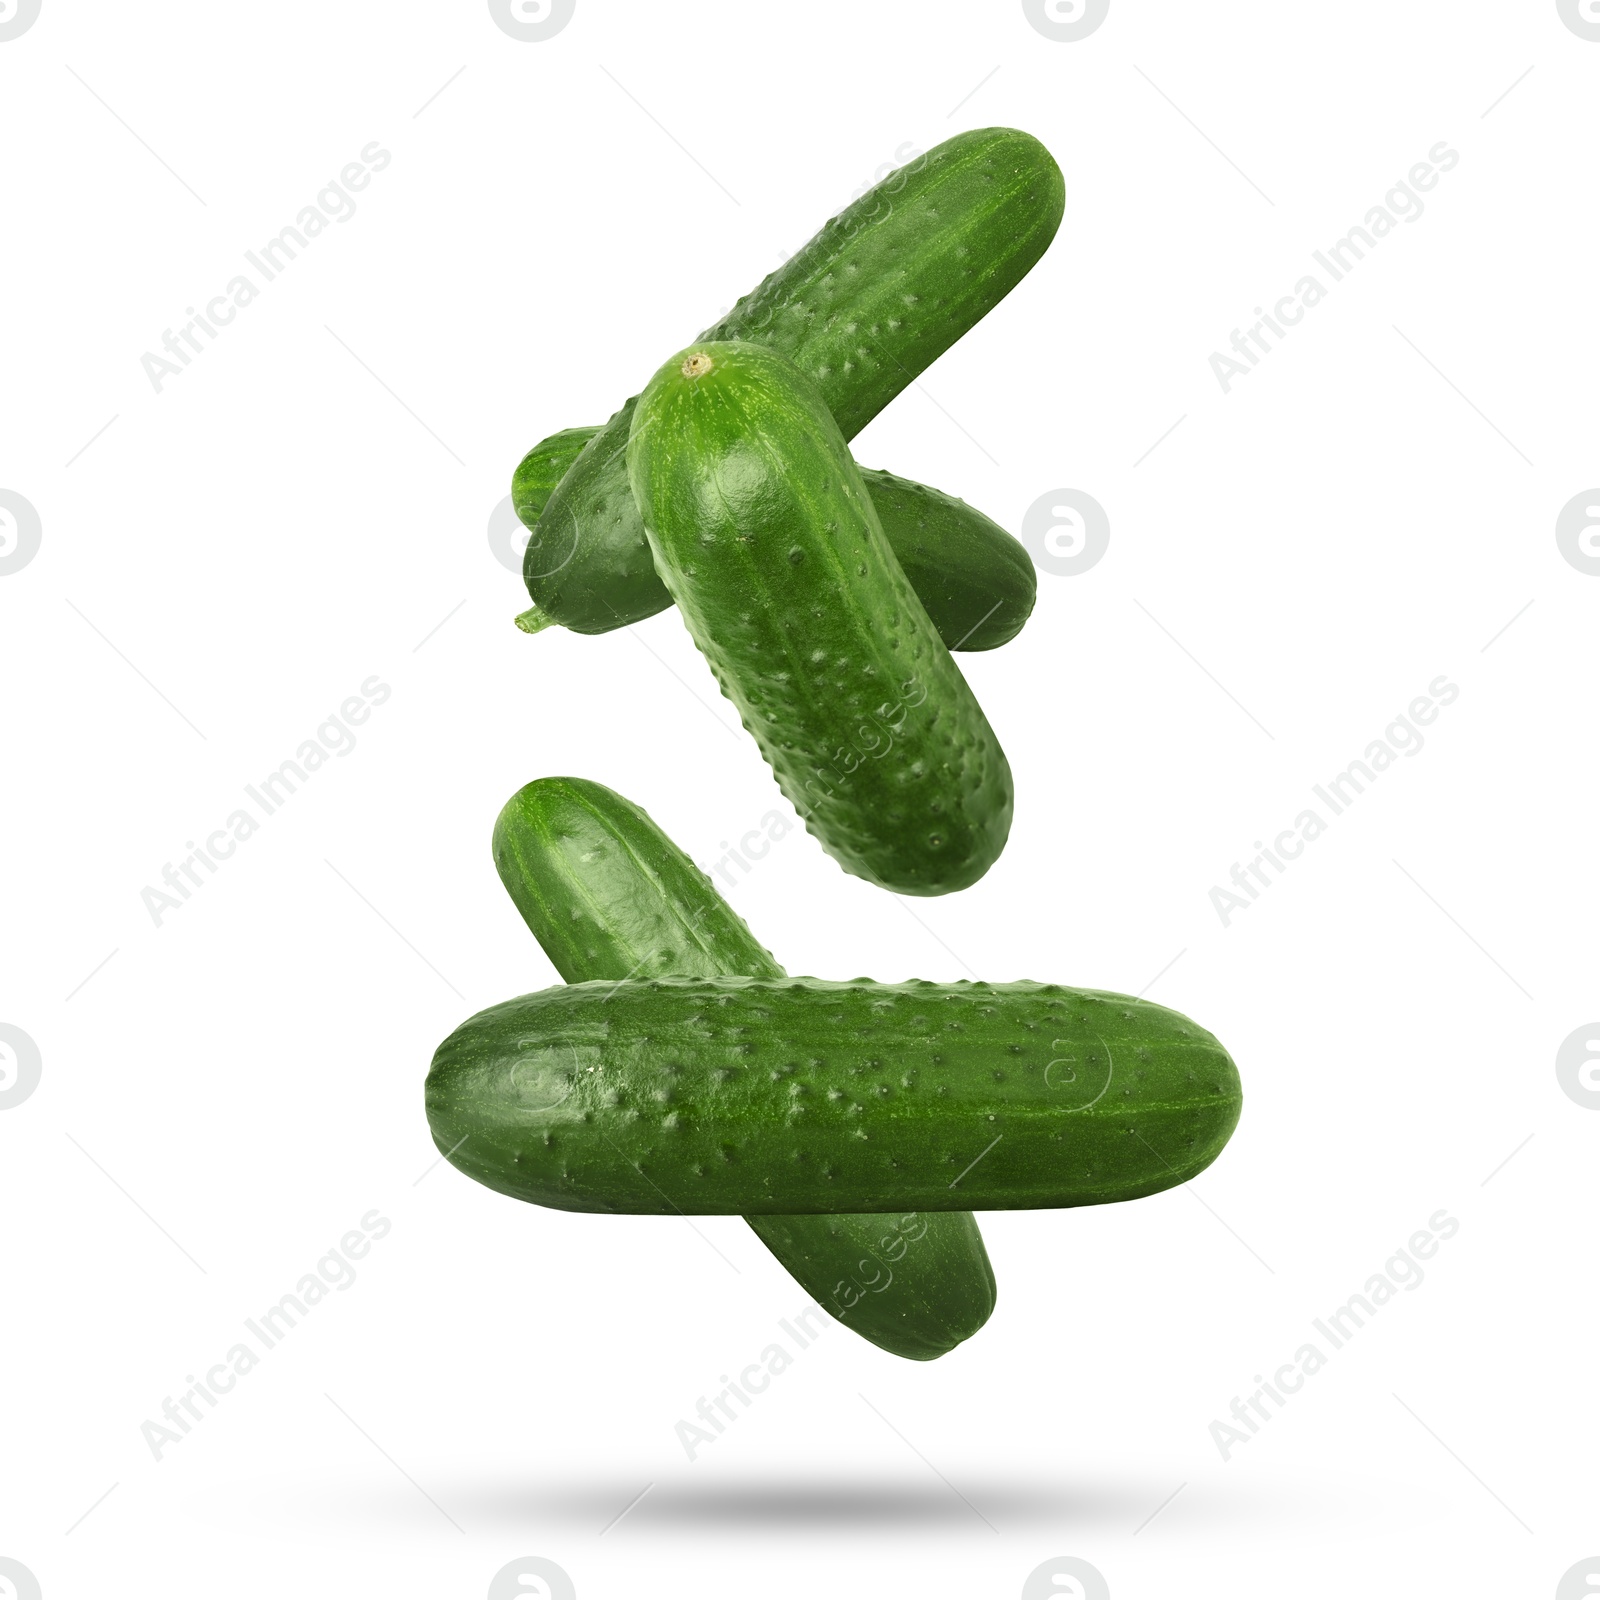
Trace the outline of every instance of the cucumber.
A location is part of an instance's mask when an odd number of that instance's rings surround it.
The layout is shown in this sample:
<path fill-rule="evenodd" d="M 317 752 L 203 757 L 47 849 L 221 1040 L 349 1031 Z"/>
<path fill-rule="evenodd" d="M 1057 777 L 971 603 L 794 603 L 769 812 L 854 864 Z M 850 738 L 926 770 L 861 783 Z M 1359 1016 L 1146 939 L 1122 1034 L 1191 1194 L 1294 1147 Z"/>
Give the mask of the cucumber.
<path fill-rule="evenodd" d="M 1064 212 L 1064 185 L 1060 170 L 1042 143 L 1017 129 L 994 128 L 961 133 L 899 169 L 846 208 L 700 338 L 757 341 L 785 353 L 815 379 L 847 439 L 853 436 L 1016 285 L 1050 245 Z M 588 445 L 546 504 L 517 510 L 533 527 L 524 562 L 524 579 L 540 616 L 579 632 L 599 634 L 653 615 L 669 603 L 652 569 L 650 552 L 629 492 L 624 460 L 634 404 L 630 399 Z M 677 243 L 692 248 L 692 225 Z"/>
<path fill-rule="evenodd" d="M 493 854 L 501 880 L 538 942 L 566 981 L 733 974 L 781 980 L 784 971 L 694 864 L 638 806 L 598 783 L 554 776 L 526 785 L 503 807 L 494 829 Z M 899 1356 L 928 1360 L 948 1352 L 983 1326 L 995 1304 L 995 1280 L 978 1228 L 969 1212 L 944 1212 L 887 1217 L 877 1214 L 750 1218 L 752 1229 L 817 1302 L 857 1333 Z"/>
<path fill-rule="evenodd" d="M 900 1216 L 869 1213 L 832 1216 L 752 1216 L 745 1220 L 776 1257 L 830 1314 L 846 1326 L 889 1352 L 912 1360 L 932 1360 L 947 1353 L 986 1324 L 997 1300 L 993 1273 L 974 1215 L 964 1212 L 912 1212 Z"/>
<path fill-rule="evenodd" d="M 950 650 L 980 651 L 996 648 L 1013 639 L 1027 620 L 1036 600 L 1036 572 L 1023 545 L 981 512 L 942 492 L 883 471 L 860 469 L 890 545 L 939 634 Z M 568 429 L 533 446 L 519 466 L 512 493 L 525 522 L 532 525 L 572 461 L 599 427 Z M 537 632 L 554 620 L 535 605 L 516 619 L 524 631 Z M 651 568 L 651 577 L 661 591 L 657 612 L 672 601 Z"/>
<path fill-rule="evenodd" d="M 518 1199 L 562 1209 L 611 1213 L 780 1215 L 1070 1207 L 1133 1200 L 1190 1180 L 1216 1157 L 1237 1123 L 1242 1095 L 1235 1065 L 1213 1036 L 1178 1014 L 1141 999 L 1039 983 L 885 983 L 726 977 L 586 982 L 523 996 L 474 1015 L 438 1047 L 427 1081 L 427 1110 L 435 1144 L 467 1176 Z"/>
<path fill-rule="evenodd" d="M 565 429 L 542 440 L 529 450 L 519 464 L 514 478 L 512 496 L 515 508 L 524 522 L 531 527 L 543 510 L 552 493 L 590 440 L 601 431 L 598 425 Z"/>
<path fill-rule="evenodd" d="M 1011 772 L 994 733 L 887 544 L 862 478 L 816 385 L 782 355 L 756 344 L 711 342 L 691 347 L 665 363 L 638 401 L 628 454 L 630 477 L 658 569 L 686 625 L 806 826 L 845 870 L 895 892 L 930 896 L 964 888 L 980 878 L 1004 848 L 1012 816 Z"/>
<path fill-rule="evenodd" d="M 937 489 L 882 471 L 862 468 L 860 472 L 891 548 L 913 590 L 949 651 L 976 652 L 1000 647 L 1016 636 L 1030 615 L 1036 599 L 1037 576 L 1026 547 L 997 524 L 968 504 Z"/>
<path fill-rule="evenodd" d="M 522 787 L 503 807 L 493 828 L 493 856 L 500 879 L 529 928 L 563 979 L 569 983 L 668 976 L 784 978 L 784 970 L 694 863 L 639 806 L 599 783 L 571 777 L 547 777 Z"/>

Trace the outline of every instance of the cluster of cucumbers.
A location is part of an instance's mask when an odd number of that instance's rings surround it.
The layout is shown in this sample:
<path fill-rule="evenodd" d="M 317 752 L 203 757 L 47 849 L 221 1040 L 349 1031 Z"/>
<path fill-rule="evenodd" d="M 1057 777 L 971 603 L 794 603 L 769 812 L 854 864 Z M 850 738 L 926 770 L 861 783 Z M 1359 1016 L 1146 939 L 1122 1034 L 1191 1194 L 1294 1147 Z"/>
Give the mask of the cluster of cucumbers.
<path fill-rule="evenodd" d="M 1123 995 L 1037 983 L 838 982 L 788 976 L 701 872 L 639 806 L 593 781 L 551 777 L 527 785 L 504 806 L 494 830 L 499 877 L 566 985 L 513 999 L 470 1018 L 437 1048 L 426 1086 L 434 1142 L 460 1170 L 492 1189 L 545 1207 L 626 1214 L 740 1214 L 814 1299 L 845 1325 L 895 1355 L 932 1360 L 977 1332 L 995 1306 L 995 1280 L 972 1210 L 1067 1207 L 1130 1200 L 1185 1182 L 1216 1158 L 1240 1116 L 1239 1074 L 1214 1036 L 1169 1009 Z M 1000 647 L 1024 626 L 1035 600 L 1034 568 L 1019 543 L 987 517 L 936 490 L 856 465 L 846 442 L 1020 281 L 1052 241 L 1064 207 L 1062 174 L 1040 142 L 1013 129 L 962 133 L 900 169 L 852 204 L 695 343 L 673 356 L 603 428 L 570 428 L 535 445 L 516 470 L 512 498 L 530 533 L 523 573 L 533 604 L 517 624 L 603 634 L 674 605 L 805 826 L 846 871 L 899 894 L 942 895 L 977 882 L 1003 851 L 1013 814 L 1010 766 L 951 651 Z"/>

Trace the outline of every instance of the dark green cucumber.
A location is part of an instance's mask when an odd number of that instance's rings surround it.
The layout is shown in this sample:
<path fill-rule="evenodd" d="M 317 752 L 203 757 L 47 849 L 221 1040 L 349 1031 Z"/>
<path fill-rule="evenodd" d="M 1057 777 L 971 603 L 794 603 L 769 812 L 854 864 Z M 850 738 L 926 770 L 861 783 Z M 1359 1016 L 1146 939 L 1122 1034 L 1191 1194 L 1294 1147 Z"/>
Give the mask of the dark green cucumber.
<path fill-rule="evenodd" d="M 668 360 L 639 399 L 628 453 L 632 489 L 646 525 L 656 566 L 690 632 L 807 827 L 846 870 L 895 892 L 931 896 L 964 888 L 981 877 L 1003 849 L 1012 817 L 1011 771 L 989 723 L 894 557 L 857 467 L 816 385 L 783 356 L 755 343 L 705 343 Z"/>
<path fill-rule="evenodd" d="M 985 1325 L 996 1303 L 995 1280 L 977 1222 L 971 1212 L 857 1213 L 834 1216 L 772 1215 L 745 1219 L 774 1255 L 831 1315 L 857 1333 L 890 1352 L 909 1359 L 930 1360 L 946 1354 Z"/>
<path fill-rule="evenodd" d="M 763 343 L 789 356 L 816 381 L 848 440 L 1013 289 L 1051 243 L 1063 214 L 1065 185 L 1054 159 L 1036 139 L 1015 129 L 993 128 L 962 133 L 900 168 L 825 224 L 814 238 L 700 337 L 706 340 L 739 339 Z M 533 529 L 524 560 L 524 579 L 540 616 L 582 633 L 602 633 L 664 610 L 669 601 L 655 577 L 645 536 L 629 492 L 624 460 L 634 404 L 630 399 L 586 448 L 546 504 L 517 509 Z"/>
<path fill-rule="evenodd" d="M 1023 545 L 980 511 L 940 491 L 880 470 L 860 469 L 890 545 L 939 634 L 950 650 L 979 651 L 997 648 L 1016 636 L 1028 618 L 1036 600 L 1036 572 Z M 513 497 L 530 527 L 577 453 L 600 428 L 572 428 L 538 443 L 524 457 L 514 480 Z M 523 631 L 537 632 L 554 620 L 536 606 L 516 618 Z M 661 607 L 671 603 L 666 587 L 661 586 Z"/>
<path fill-rule="evenodd" d="M 538 941 L 565 980 L 734 975 L 778 979 L 784 971 L 697 867 L 637 804 L 587 779 L 551 777 L 527 785 L 509 800 L 495 823 L 493 850 L 499 877 Z M 912 1359 L 931 1359 L 948 1352 L 983 1326 L 995 1304 L 995 1280 L 976 1222 L 966 1211 L 886 1217 L 880 1214 L 750 1218 L 750 1225 L 811 1296 L 848 1327 L 887 1350 Z"/>
<path fill-rule="evenodd" d="M 1032 613 L 1038 578 L 1025 546 L 988 517 L 955 497 L 884 471 L 862 468 L 861 474 L 894 555 L 948 650 L 972 652 L 997 648 L 1014 638 Z"/>
<path fill-rule="evenodd" d="M 1242 1094 L 1235 1065 L 1212 1035 L 1178 1014 L 1138 998 L 1034 983 L 878 984 L 732 978 L 580 983 L 525 996 L 478 1013 L 439 1046 L 427 1082 L 427 1110 L 435 1143 L 462 1172 L 498 1191 L 538 1204 L 576 1211 L 747 1215 L 1069 1207 L 1132 1200 L 1190 1180 L 1220 1152 L 1238 1119 Z"/>

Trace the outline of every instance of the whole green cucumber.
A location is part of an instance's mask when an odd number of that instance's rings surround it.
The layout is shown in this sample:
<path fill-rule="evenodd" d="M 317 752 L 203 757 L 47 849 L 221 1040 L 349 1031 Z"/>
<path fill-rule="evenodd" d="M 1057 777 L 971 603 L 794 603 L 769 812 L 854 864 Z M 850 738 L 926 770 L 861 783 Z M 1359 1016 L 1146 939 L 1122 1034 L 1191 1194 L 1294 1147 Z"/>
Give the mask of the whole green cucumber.
<path fill-rule="evenodd" d="M 1190 1180 L 1217 1156 L 1237 1123 L 1242 1095 L 1235 1065 L 1214 1037 L 1177 1013 L 1136 998 L 1038 983 L 902 983 L 669 978 L 574 984 L 514 999 L 473 1016 L 438 1047 L 427 1082 L 427 1111 L 435 1143 L 461 1171 L 501 1193 L 560 1209 L 617 1213 L 760 1214 L 1070 1207 L 1136 1199 Z"/>
<path fill-rule="evenodd" d="M 894 557 L 859 471 L 817 387 L 785 357 L 758 344 L 705 342 L 670 359 L 651 381 L 636 407 L 628 456 L 633 493 L 644 519 L 656 565 L 690 632 L 808 829 L 847 871 L 896 892 L 932 896 L 964 888 L 982 876 L 1003 849 L 1013 813 L 1010 768 L 989 723 Z"/>
<path fill-rule="evenodd" d="M 816 381 L 847 440 L 1008 294 L 1049 247 L 1064 212 L 1064 185 L 1060 169 L 1041 143 L 1017 129 L 991 128 L 958 134 L 894 172 L 826 223 L 817 235 L 700 337 L 761 342 L 789 356 Z M 655 577 L 645 536 L 630 495 L 624 460 L 634 404 L 630 399 L 590 443 L 545 505 L 531 497 L 518 513 L 534 527 L 523 561 L 527 589 L 541 616 L 579 632 L 600 634 L 663 610 L 669 601 Z"/>
<path fill-rule="evenodd" d="M 599 783 L 553 776 L 528 784 L 505 804 L 494 827 L 493 854 L 500 878 L 533 934 L 565 980 L 728 975 L 777 979 L 785 973 L 699 869 L 640 807 Z M 979 1230 L 970 1212 L 940 1212 L 887 1217 L 880 1214 L 749 1218 L 753 1230 L 816 1301 L 852 1330 L 897 1355 L 929 1360 L 948 1352 L 983 1326 L 995 1304 L 995 1279 Z"/>
<path fill-rule="evenodd" d="M 1030 615 L 1036 599 L 1036 572 L 1023 545 L 981 512 L 958 499 L 884 471 L 860 469 L 891 547 L 939 634 L 950 650 L 980 651 L 1001 647 L 1018 633 Z M 540 442 L 527 453 L 517 471 L 512 494 L 530 526 L 579 452 L 600 428 L 572 428 Z M 530 634 L 550 625 L 553 619 L 536 605 L 515 619 Z M 662 607 L 672 602 L 661 586 Z"/>

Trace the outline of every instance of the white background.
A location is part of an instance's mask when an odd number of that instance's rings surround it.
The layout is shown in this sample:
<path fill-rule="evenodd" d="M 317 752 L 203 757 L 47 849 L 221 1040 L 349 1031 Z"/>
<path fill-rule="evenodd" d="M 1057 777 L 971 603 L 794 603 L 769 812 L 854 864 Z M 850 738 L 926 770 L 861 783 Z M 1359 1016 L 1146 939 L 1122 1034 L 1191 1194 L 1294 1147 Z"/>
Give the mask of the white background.
<path fill-rule="evenodd" d="M 1600 1117 L 1561 1092 L 1556 1048 L 1596 1016 L 1595 623 L 1600 581 L 1561 558 L 1556 514 L 1596 481 L 1594 103 L 1600 56 L 1545 0 L 1518 5 L 1115 4 L 1091 38 L 1053 42 L 1016 5 L 583 1 L 558 37 L 520 44 L 476 5 L 45 5 L 36 25 L 0 48 L 5 300 L 0 483 L 38 508 L 41 552 L 0 584 L 0 671 L 7 688 L 1 1020 L 38 1042 L 43 1081 L 0 1121 L 4 1328 L 0 1548 L 54 1600 L 77 1595 L 478 1597 L 514 1557 L 557 1561 L 585 1600 L 606 1596 L 1013 1595 L 1051 1557 L 1091 1561 L 1116 1596 L 1546 1595 L 1596 1549 L 1594 1163 Z M 704 863 L 784 802 L 672 611 L 604 639 L 513 630 L 524 595 L 485 532 L 522 450 L 557 427 L 596 422 L 905 149 L 999 122 L 1042 137 L 1067 174 L 1066 221 L 1024 285 L 857 439 L 857 457 L 959 493 L 1012 528 L 1053 488 L 1091 493 L 1111 517 L 1110 553 L 1082 577 L 1041 576 L 1036 614 L 1015 644 L 962 662 L 1016 770 L 1016 824 L 1002 861 L 968 893 L 906 904 L 845 875 L 797 828 L 729 896 L 790 970 L 828 976 L 1033 978 L 1138 991 L 1195 1016 L 1231 1048 L 1247 1094 L 1234 1142 L 1195 1184 L 1130 1206 L 985 1217 L 1000 1304 L 981 1334 L 936 1364 L 897 1361 L 834 1324 L 716 1444 L 687 1460 L 673 1425 L 774 1338 L 805 1297 L 738 1219 L 588 1218 L 519 1206 L 434 1163 L 420 1088 L 434 1044 L 473 1010 L 556 980 L 495 879 L 488 834 L 502 800 L 536 775 L 577 773 L 620 788 Z M 393 1223 L 359 1271 L 157 1463 L 139 1430 L 374 1207 Z M 1225 928 L 1207 896 L 1442 673 L 1460 698 L 1269 891 Z M 157 395 L 139 362 L 373 140 L 393 155 L 359 200 Z M 158 929 L 140 896 L 374 673 L 393 695 L 314 778 Z M 1258 1435 L 1224 1461 L 1208 1430 L 1443 1207 L 1460 1232 Z M 1443 140 L 1460 164 L 1227 396 L 1207 362 Z"/>

